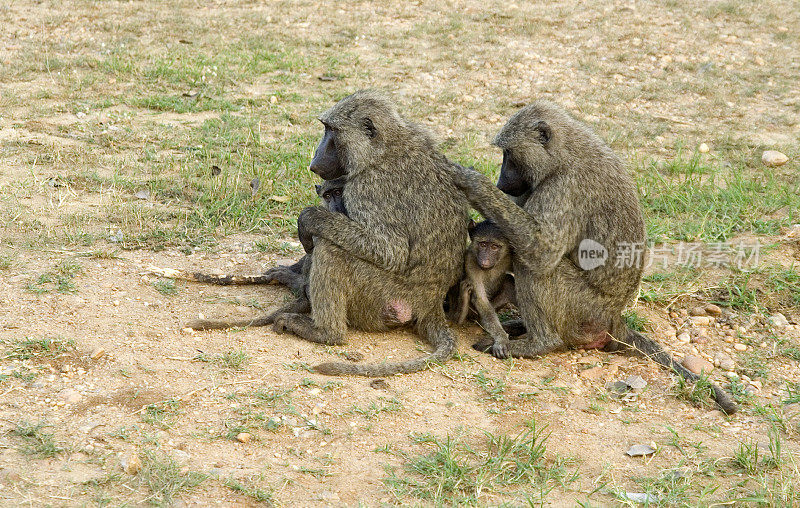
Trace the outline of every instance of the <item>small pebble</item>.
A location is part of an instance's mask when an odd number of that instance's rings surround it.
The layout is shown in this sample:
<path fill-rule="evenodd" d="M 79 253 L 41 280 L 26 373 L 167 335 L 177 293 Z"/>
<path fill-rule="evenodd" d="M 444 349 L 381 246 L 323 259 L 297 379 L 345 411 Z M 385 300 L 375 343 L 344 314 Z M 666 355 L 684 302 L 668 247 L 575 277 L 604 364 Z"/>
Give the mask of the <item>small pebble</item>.
<path fill-rule="evenodd" d="M 249 433 L 244 432 L 237 434 L 236 439 L 236 440 L 242 443 L 246 443 L 250 441 L 252 436 Z"/>
<path fill-rule="evenodd" d="M 691 323 L 695 326 L 705 326 L 709 325 L 712 321 L 713 318 L 712 318 L 708 316 L 696 316 L 690 318 Z"/>
<path fill-rule="evenodd" d="M 690 343 L 691 339 L 691 337 L 689 333 L 688 332 L 684 332 L 677 336 L 677 341 L 681 343 L 686 344 Z"/>
<path fill-rule="evenodd" d="M 692 316 L 705 316 L 706 314 L 706 308 L 701 306 L 697 306 L 699 307 L 694 307 L 690 309 L 689 314 Z"/>
<path fill-rule="evenodd" d="M 709 145 L 705 143 L 701 143 L 698 148 L 698 151 L 701 153 L 708 153 L 710 150 Z"/>
<path fill-rule="evenodd" d="M 743 344 L 738 343 L 734 344 L 734 349 L 738 351 L 745 351 L 747 350 L 747 346 L 744 344 Z"/>
<path fill-rule="evenodd" d="M 709 362 L 697 356 L 691 355 L 686 355 L 681 362 L 686 369 L 698 375 L 704 372 L 707 374 L 713 370 L 714 366 Z"/>
<path fill-rule="evenodd" d="M 717 317 L 721 315 L 722 311 L 720 307 L 714 304 L 709 304 L 705 306 L 706 313 L 712 316 Z"/>
<path fill-rule="evenodd" d="M 776 313 L 768 318 L 768 322 L 775 327 L 785 327 L 789 324 L 787 318 L 781 313 Z"/>
<path fill-rule="evenodd" d="M 788 161 L 788 157 L 784 154 L 778 151 L 772 150 L 768 150 L 763 152 L 762 157 L 762 163 L 766 166 L 771 167 L 775 167 L 780 166 L 784 164 Z"/>

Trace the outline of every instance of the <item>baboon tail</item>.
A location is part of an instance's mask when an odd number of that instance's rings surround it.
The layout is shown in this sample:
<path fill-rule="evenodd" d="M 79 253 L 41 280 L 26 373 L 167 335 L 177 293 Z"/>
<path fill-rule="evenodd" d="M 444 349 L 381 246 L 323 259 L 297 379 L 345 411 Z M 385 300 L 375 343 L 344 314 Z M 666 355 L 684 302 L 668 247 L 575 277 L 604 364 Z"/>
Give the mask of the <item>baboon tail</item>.
<path fill-rule="evenodd" d="M 633 330 L 628 329 L 625 344 L 653 360 L 657 363 L 680 375 L 685 379 L 693 382 L 698 380 L 701 377 L 690 371 L 680 364 L 667 352 L 663 348 L 659 343 Z M 714 392 L 714 397 L 721 410 L 728 415 L 735 413 L 738 409 L 737 405 L 729 394 L 713 383 L 709 383 Z"/>
<path fill-rule="evenodd" d="M 456 340 L 452 331 L 447 325 L 443 316 L 418 324 L 418 330 L 435 349 L 431 354 L 415 359 L 397 363 L 384 363 L 363 365 L 340 362 L 328 362 L 312 367 L 314 372 L 326 375 L 355 375 L 369 377 L 386 377 L 398 374 L 411 373 L 426 369 L 430 363 L 441 363 L 451 358 L 455 351 Z"/>
<path fill-rule="evenodd" d="M 262 284 L 269 284 L 274 278 L 263 275 L 251 276 L 232 275 L 218 276 L 200 273 L 194 273 L 192 276 L 194 280 L 201 282 L 219 285 L 239 285 Z"/>
<path fill-rule="evenodd" d="M 186 324 L 186 327 L 195 330 L 210 330 L 217 329 L 242 328 L 256 326 L 266 326 L 272 324 L 274 317 L 271 313 L 270 315 L 260 316 L 250 319 L 226 321 L 220 320 L 212 320 L 200 319 L 191 321 Z"/>

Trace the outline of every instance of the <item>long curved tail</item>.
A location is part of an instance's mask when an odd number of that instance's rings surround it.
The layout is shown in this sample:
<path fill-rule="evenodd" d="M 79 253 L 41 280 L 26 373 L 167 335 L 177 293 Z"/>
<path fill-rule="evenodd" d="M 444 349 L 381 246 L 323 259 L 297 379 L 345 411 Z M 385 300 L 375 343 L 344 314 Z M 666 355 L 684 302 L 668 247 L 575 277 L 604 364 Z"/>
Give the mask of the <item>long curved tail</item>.
<path fill-rule="evenodd" d="M 447 325 L 443 315 L 418 322 L 418 332 L 433 346 L 434 350 L 431 354 L 419 358 L 397 363 L 384 363 L 363 365 L 340 362 L 328 362 L 312 367 L 314 372 L 326 375 L 354 375 L 370 377 L 386 377 L 398 374 L 412 373 L 425 369 L 431 363 L 441 363 L 452 357 L 456 348 L 456 338 L 452 331 Z"/>
<path fill-rule="evenodd" d="M 194 330 L 212 330 L 217 329 L 240 328 L 259 326 L 266 326 L 272 324 L 275 317 L 271 314 L 259 316 L 249 319 L 223 321 L 225 320 L 211 320 L 201 319 L 190 321 L 185 326 Z"/>
<path fill-rule="evenodd" d="M 624 342 L 626 345 L 640 352 L 653 360 L 657 363 L 679 374 L 685 379 L 692 381 L 697 381 L 701 377 L 687 369 L 682 365 L 675 361 L 671 354 L 665 351 L 661 345 L 653 340 L 633 330 L 628 329 L 626 338 Z M 734 413 L 738 410 L 738 406 L 729 394 L 715 384 L 709 383 L 714 392 L 714 397 L 721 410 L 726 414 L 730 415 Z"/>
<path fill-rule="evenodd" d="M 193 273 L 192 276 L 193 280 L 200 282 L 218 285 L 239 285 L 262 284 L 267 284 L 273 281 L 274 279 L 265 275 L 250 276 L 236 275 L 230 275 L 218 276 L 200 273 Z"/>

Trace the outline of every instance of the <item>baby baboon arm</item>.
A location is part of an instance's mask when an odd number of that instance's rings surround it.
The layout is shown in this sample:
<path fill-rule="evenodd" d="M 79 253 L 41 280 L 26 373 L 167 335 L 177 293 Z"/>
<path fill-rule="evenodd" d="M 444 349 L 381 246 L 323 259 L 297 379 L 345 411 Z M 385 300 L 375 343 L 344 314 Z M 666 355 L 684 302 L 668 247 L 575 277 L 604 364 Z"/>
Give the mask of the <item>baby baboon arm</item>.
<path fill-rule="evenodd" d="M 303 210 L 298 218 L 298 227 L 302 226 L 310 235 L 322 237 L 335 244 L 349 254 L 353 256 L 375 265 L 384 270 L 396 273 L 403 273 L 408 269 L 409 247 L 408 239 L 401 235 L 394 233 L 388 228 L 379 230 L 375 228 L 367 228 L 342 214 L 334 213 L 320 207 L 310 207 Z"/>
<path fill-rule="evenodd" d="M 474 170 L 454 165 L 454 181 L 470 202 L 482 215 L 493 220 L 508 239 L 515 252 L 515 259 L 522 262 L 533 272 L 545 274 L 552 271 L 569 248 L 569 243 L 577 234 L 576 227 L 570 217 L 570 212 L 575 205 L 570 202 L 571 196 L 559 189 L 560 185 L 542 182 L 536 192 L 548 206 L 541 216 L 534 216 L 516 204 L 513 200 L 494 185 L 483 175 Z"/>
<path fill-rule="evenodd" d="M 493 341 L 491 351 L 493 356 L 503 359 L 508 357 L 508 352 L 509 340 L 508 335 L 503 329 L 494 307 L 488 298 L 485 287 L 481 284 L 477 284 L 473 289 L 473 301 L 480 318 L 482 328 L 492 337 Z"/>

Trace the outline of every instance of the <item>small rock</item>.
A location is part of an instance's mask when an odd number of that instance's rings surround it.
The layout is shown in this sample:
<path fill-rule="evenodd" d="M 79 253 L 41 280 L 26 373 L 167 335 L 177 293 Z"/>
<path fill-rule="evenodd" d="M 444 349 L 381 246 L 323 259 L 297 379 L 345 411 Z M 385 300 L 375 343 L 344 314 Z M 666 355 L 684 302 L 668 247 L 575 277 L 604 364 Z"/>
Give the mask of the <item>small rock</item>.
<path fill-rule="evenodd" d="M 142 465 L 140 457 L 136 451 L 131 451 L 121 457 L 120 463 L 125 473 L 129 475 L 134 475 L 138 473 L 141 469 Z"/>
<path fill-rule="evenodd" d="M 580 376 L 585 379 L 593 380 L 601 377 L 605 374 L 603 367 L 598 366 L 583 370 L 580 372 Z"/>
<path fill-rule="evenodd" d="M 377 390 L 387 390 L 389 389 L 389 385 L 385 380 L 381 379 L 372 380 L 369 384 L 370 387 Z"/>
<path fill-rule="evenodd" d="M 252 437 L 250 433 L 243 432 L 238 434 L 237 433 L 236 440 L 242 443 L 246 443 L 250 441 Z"/>
<path fill-rule="evenodd" d="M 708 338 L 704 335 L 699 335 L 696 337 L 692 338 L 691 342 L 695 344 L 705 344 L 708 342 Z"/>
<path fill-rule="evenodd" d="M 714 304 L 709 304 L 704 307 L 706 308 L 705 309 L 706 313 L 710 315 L 715 317 L 719 317 L 722 313 L 722 309 L 718 306 Z"/>
<path fill-rule="evenodd" d="M 97 348 L 92 351 L 91 355 L 91 359 L 96 361 L 103 357 L 106 353 L 105 349 L 101 348 Z"/>
<path fill-rule="evenodd" d="M 768 318 L 768 322 L 775 327 L 785 327 L 789 324 L 787 318 L 781 313 L 776 313 Z"/>
<path fill-rule="evenodd" d="M 691 337 L 689 333 L 688 332 L 684 332 L 677 336 L 677 340 L 679 343 L 686 344 L 690 343 L 691 339 Z"/>
<path fill-rule="evenodd" d="M 633 375 L 635 376 L 630 376 L 623 381 L 628 386 L 633 390 L 637 392 L 643 390 L 647 386 L 647 382 L 639 376 Z"/>
<path fill-rule="evenodd" d="M 691 323 L 695 326 L 705 326 L 709 325 L 712 321 L 712 318 L 708 316 L 695 316 L 690 318 Z"/>
<path fill-rule="evenodd" d="M 694 307 L 690 309 L 689 314 L 692 316 L 705 316 L 706 314 L 706 308 L 701 306 L 697 306 L 699 307 Z"/>
<path fill-rule="evenodd" d="M 684 367 L 690 371 L 698 375 L 704 372 L 707 374 L 711 372 L 714 367 L 711 363 L 704 359 L 697 356 L 691 355 L 686 355 L 681 362 Z"/>
<path fill-rule="evenodd" d="M 185 334 L 194 334 L 194 330 L 192 328 L 188 327 L 185 327 L 181 329 L 181 332 Z"/>
<path fill-rule="evenodd" d="M 763 386 L 762 385 L 761 381 L 755 380 L 753 380 L 749 383 L 758 390 L 761 390 Z"/>
<path fill-rule="evenodd" d="M 214 463 L 214 467 L 220 469 L 218 468 L 223 468 L 225 465 L 226 464 L 222 461 L 217 461 Z"/>
<path fill-rule="evenodd" d="M 734 349 L 738 351 L 742 352 L 747 350 L 747 346 L 744 344 L 739 343 L 735 343 L 734 345 Z"/>
<path fill-rule="evenodd" d="M 72 404 L 76 403 L 80 401 L 82 397 L 80 393 L 73 389 L 63 389 L 58 395 L 63 401 L 68 404 Z"/>
<path fill-rule="evenodd" d="M 698 151 L 701 153 L 708 153 L 710 150 L 709 145 L 705 143 L 701 143 L 698 148 Z"/>
<path fill-rule="evenodd" d="M 657 503 L 659 499 L 656 495 L 648 493 L 624 492 L 626 493 L 619 494 L 620 498 L 624 500 L 629 501 L 636 503 L 646 504 Z"/>
<path fill-rule="evenodd" d="M 652 446 L 648 445 L 637 444 L 632 446 L 628 449 L 626 453 L 631 457 L 642 456 L 647 456 L 652 454 L 656 451 Z"/>
<path fill-rule="evenodd" d="M 732 358 L 728 355 L 720 352 L 714 356 L 714 364 L 719 366 L 722 370 L 729 371 L 733 371 L 735 368 L 735 363 Z"/>
<path fill-rule="evenodd" d="M 136 198 L 141 200 L 145 200 L 149 199 L 150 195 L 150 191 L 146 189 L 136 191 L 135 196 Z"/>
<path fill-rule="evenodd" d="M 769 167 L 775 167 L 780 166 L 784 164 L 788 161 L 788 157 L 784 154 L 778 151 L 772 150 L 768 150 L 763 152 L 762 157 L 762 163 Z"/>

